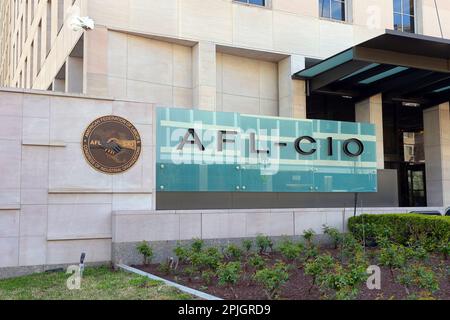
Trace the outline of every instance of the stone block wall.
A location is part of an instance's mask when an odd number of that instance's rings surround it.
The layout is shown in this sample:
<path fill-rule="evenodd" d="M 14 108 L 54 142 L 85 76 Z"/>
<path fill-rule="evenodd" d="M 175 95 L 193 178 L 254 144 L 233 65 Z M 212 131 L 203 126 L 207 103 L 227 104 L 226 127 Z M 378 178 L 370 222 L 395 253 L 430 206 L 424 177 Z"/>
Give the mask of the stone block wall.
<path fill-rule="evenodd" d="M 82 252 L 87 252 L 87 262 L 102 262 L 111 260 L 112 225 L 112 210 L 153 210 L 153 137 L 152 133 L 153 105 L 144 103 L 131 102 L 39 92 L 1 89 L 0 95 L 0 278 L 3 268 L 26 267 L 58 265 L 77 263 Z M 82 135 L 89 124 L 97 118 L 111 114 L 121 116 L 132 122 L 140 132 L 144 148 L 137 164 L 126 173 L 114 176 L 103 174 L 91 168 L 83 156 L 81 143 Z"/>

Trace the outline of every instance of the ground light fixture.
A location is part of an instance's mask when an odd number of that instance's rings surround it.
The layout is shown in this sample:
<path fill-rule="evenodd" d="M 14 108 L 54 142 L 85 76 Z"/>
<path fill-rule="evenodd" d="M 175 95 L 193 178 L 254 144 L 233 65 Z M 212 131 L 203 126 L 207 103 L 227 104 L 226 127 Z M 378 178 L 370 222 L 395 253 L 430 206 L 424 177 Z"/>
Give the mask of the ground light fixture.
<path fill-rule="evenodd" d="M 84 260 L 85 262 L 86 255 L 85 253 L 81 253 L 80 260 L 79 268 L 80 270 L 80 275 L 84 275 L 83 274 L 85 268 L 85 265 Z"/>

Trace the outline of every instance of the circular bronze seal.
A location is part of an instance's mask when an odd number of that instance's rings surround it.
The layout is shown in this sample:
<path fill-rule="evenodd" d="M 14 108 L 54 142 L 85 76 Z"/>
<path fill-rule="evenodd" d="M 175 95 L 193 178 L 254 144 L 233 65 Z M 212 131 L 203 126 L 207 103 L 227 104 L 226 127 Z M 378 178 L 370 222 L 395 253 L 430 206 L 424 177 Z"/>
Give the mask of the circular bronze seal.
<path fill-rule="evenodd" d="M 106 116 L 95 120 L 89 126 L 84 133 L 82 142 L 84 155 L 89 164 L 95 169 L 101 172 L 109 174 L 115 174 L 122 173 L 128 170 L 138 161 L 142 147 L 142 142 L 138 130 L 126 119 L 116 116 Z"/>

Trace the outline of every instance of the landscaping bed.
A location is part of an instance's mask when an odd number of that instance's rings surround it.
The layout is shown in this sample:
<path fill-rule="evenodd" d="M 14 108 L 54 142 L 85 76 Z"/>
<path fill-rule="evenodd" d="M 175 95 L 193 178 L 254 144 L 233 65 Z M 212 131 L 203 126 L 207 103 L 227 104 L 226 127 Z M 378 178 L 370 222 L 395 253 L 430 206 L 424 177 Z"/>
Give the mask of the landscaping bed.
<path fill-rule="evenodd" d="M 180 264 L 177 270 L 169 273 L 161 271 L 159 263 L 146 266 L 134 266 L 141 270 L 181 284 L 227 300 L 266 300 L 267 296 L 264 292 L 264 288 L 252 279 L 255 269 L 250 267 L 242 272 L 242 280 L 233 285 L 233 289 L 227 286 L 220 286 L 216 276 L 211 279 L 211 283 L 207 283 L 202 279 L 201 275 L 195 276 L 187 275 L 184 271 L 190 264 Z M 312 277 L 305 275 L 304 269 L 297 266 L 289 272 L 289 281 L 283 285 L 278 299 L 293 300 L 317 300 L 325 298 L 320 291 L 318 287 L 314 286 L 309 293 L 312 281 Z M 409 298 L 404 287 L 395 281 L 400 273 L 397 269 L 392 276 L 388 267 L 381 267 L 381 282 L 382 290 L 369 290 L 364 283 L 360 285 L 360 291 L 355 299 L 364 300 L 401 300 Z M 445 268 L 449 269 L 449 262 L 443 261 L 439 256 L 433 256 L 428 263 L 440 275 L 439 284 L 440 290 L 433 295 L 434 299 L 450 300 L 450 279 L 445 276 Z M 275 253 L 262 256 L 269 264 L 273 264 L 273 261 L 281 260 L 288 264 L 292 263 L 282 258 L 281 254 Z M 324 253 L 329 253 L 336 257 L 340 257 L 340 251 L 327 248 L 322 248 L 320 251 Z M 373 248 L 369 251 L 377 252 Z"/>
<path fill-rule="evenodd" d="M 135 267 L 147 272 L 218 297 L 231 300 L 261 300 L 265 299 L 310 300 L 326 299 L 349 300 L 386 300 L 427 299 L 450 300 L 450 271 L 448 230 L 440 224 L 430 225 L 429 221 L 423 222 L 414 215 L 412 225 L 402 235 L 402 243 L 398 243 L 398 235 L 388 233 L 396 228 L 373 231 L 378 228 L 383 228 L 383 224 L 371 222 L 363 227 L 371 230 L 370 239 L 360 238 L 360 219 L 351 223 L 353 234 L 341 234 L 336 230 L 324 226 L 324 230 L 333 244 L 329 246 L 319 246 L 314 243 L 315 234 L 311 230 L 305 231 L 302 241 L 296 241 L 289 237 L 275 245 L 270 238 L 261 235 L 254 241 L 246 240 L 240 245 L 232 244 L 220 247 L 206 247 L 202 240 L 194 240 L 190 246 L 179 245 L 173 252 L 180 260 L 169 260 L 159 265 L 150 263 Z M 380 268 L 381 281 L 379 289 L 370 290 L 366 283 L 370 275 L 367 271 L 368 266 L 376 266 Z M 152 250 L 143 242 L 140 252 L 147 253 L 147 263 L 151 258 Z"/>

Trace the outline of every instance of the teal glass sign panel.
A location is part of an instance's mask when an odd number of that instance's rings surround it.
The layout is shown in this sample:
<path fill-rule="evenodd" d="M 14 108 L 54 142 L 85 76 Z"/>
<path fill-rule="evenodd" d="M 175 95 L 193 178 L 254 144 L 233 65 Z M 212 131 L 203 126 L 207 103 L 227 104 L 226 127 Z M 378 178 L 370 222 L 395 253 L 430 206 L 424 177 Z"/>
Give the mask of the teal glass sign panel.
<path fill-rule="evenodd" d="M 377 166 L 375 126 L 371 124 L 318 120 L 305 120 L 247 115 L 236 113 L 167 108 L 157 108 L 156 130 L 157 150 L 157 166 L 156 170 L 157 188 L 160 192 L 347 192 L 377 192 Z"/>

